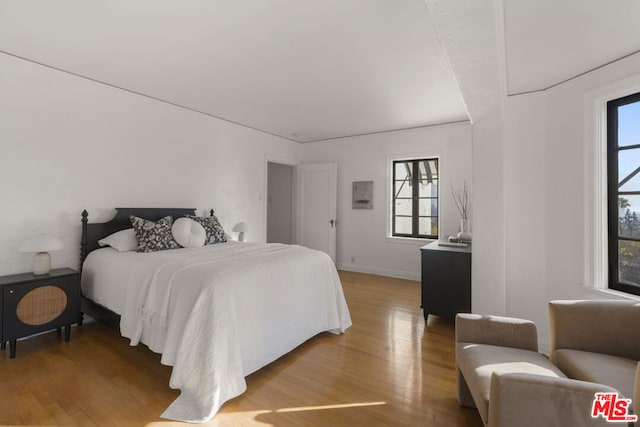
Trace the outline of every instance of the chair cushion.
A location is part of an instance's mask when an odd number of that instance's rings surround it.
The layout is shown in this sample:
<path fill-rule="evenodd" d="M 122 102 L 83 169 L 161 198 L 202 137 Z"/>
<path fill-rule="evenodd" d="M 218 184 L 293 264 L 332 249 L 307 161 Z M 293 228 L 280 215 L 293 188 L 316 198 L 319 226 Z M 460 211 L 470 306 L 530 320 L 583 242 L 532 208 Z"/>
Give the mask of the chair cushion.
<path fill-rule="evenodd" d="M 465 379 L 485 426 L 488 421 L 488 408 L 490 393 L 491 377 L 494 372 L 499 374 L 508 373 L 524 373 L 535 374 L 552 377 L 566 378 L 566 376 L 543 355 L 534 351 L 507 347 L 461 342 L 456 345 L 456 363 Z"/>
<path fill-rule="evenodd" d="M 610 355 L 569 349 L 558 349 L 553 354 L 553 362 L 570 378 L 608 385 L 616 389 L 627 398 L 633 398 L 634 380 L 637 365 L 638 361 Z"/>

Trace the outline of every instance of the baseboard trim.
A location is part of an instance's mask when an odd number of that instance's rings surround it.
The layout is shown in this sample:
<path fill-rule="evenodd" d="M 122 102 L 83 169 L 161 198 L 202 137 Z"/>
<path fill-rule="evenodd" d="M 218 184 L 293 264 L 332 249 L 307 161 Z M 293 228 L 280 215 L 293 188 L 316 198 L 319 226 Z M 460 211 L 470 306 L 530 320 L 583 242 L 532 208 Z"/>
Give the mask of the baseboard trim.
<path fill-rule="evenodd" d="M 367 266 L 356 264 L 345 264 L 340 263 L 336 266 L 340 270 L 363 273 L 372 274 L 383 276 L 403 279 L 416 281 L 420 281 L 419 273 L 414 273 L 401 270 L 390 269 L 377 267 Z"/>

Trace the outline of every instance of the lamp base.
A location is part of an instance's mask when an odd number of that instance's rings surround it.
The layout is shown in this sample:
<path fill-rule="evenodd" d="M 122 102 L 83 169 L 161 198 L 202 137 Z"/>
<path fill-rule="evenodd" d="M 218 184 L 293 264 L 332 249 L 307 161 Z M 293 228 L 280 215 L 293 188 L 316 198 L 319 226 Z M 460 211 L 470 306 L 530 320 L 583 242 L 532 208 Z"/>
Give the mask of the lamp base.
<path fill-rule="evenodd" d="M 37 252 L 34 258 L 33 271 L 33 275 L 44 275 L 49 273 L 51 269 L 51 258 L 49 252 Z"/>
<path fill-rule="evenodd" d="M 246 238 L 245 237 L 245 232 L 239 232 L 238 237 L 238 241 L 241 242 L 245 242 Z"/>

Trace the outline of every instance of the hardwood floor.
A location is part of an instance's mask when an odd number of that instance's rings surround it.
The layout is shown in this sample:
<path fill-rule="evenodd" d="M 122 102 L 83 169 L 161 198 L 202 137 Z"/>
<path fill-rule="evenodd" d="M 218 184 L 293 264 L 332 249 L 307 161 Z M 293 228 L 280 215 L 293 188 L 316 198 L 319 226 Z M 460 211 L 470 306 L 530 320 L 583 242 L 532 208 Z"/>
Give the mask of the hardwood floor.
<path fill-rule="evenodd" d="M 275 362 L 247 377 L 247 391 L 224 405 L 219 414 L 206 425 L 218 426 L 483 426 L 476 410 L 459 407 L 455 397 L 453 327 L 451 323 L 431 316 L 426 327 L 419 307 L 420 283 L 358 273 L 339 272 L 354 324 L 344 335 L 321 334 Z M 160 357 L 143 346 L 130 347 L 115 329 L 94 322 L 73 328 L 71 341 L 66 343 L 53 332 L 18 342 L 17 359 L 9 359 L 8 349 L 0 352 L 0 425 L 133 426 L 167 427 L 187 424 L 163 420 L 158 417 L 179 393 L 168 386 L 171 368 L 159 364 Z"/>

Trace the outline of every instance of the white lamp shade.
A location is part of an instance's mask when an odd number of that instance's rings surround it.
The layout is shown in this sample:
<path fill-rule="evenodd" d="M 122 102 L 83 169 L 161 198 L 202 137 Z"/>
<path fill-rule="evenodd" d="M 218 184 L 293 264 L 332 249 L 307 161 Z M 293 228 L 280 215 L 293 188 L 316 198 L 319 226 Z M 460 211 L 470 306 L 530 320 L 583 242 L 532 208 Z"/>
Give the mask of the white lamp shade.
<path fill-rule="evenodd" d="M 240 223 L 235 224 L 232 230 L 232 231 L 237 232 L 247 232 L 249 231 L 249 227 L 247 223 L 243 222 L 238 222 Z"/>
<path fill-rule="evenodd" d="M 55 236 L 45 234 L 41 234 L 41 235 L 31 238 L 25 241 L 20 245 L 19 250 L 21 252 L 46 252 L 58 250 L 62 249 L 63 247 L 62 241 L 57 237 Z"/>

